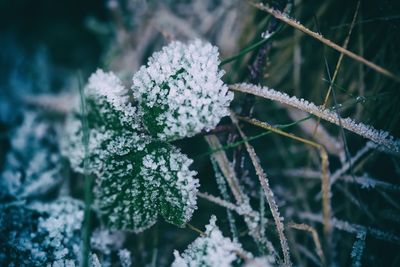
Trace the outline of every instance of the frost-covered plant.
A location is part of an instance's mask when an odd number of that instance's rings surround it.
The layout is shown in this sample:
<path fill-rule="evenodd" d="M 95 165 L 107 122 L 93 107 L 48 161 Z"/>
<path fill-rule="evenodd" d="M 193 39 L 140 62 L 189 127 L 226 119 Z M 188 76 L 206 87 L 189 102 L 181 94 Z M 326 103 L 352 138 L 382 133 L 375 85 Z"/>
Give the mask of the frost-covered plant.
<path fill-rule="evenodd" d="M 164 140 L 170 140 L 193 136 L 203 130 L 209 130 L 215 127 L 223 116 L 228 115 L 228 107 L 233 96 L 221 79 L 223 71 L 218 69 L 220 61 L 217 47 L 199 40 L 195 40 L 187 44 L 177 41 L 171 43 L 160 51 L 153 54 L 149 59 L 147 66 L 142 66 L 138 72 L 133 76 L 132 95 L 140 102 L 139 106 L 144 118 L 143 122 L 150 133 Z"/>
<path fill-rule="evenodd" d="M 126 89 L 116 75 L 112 73 L 106 73 L 101 70 L 99 70 L 89 77 L 89 81 L 84 91 L 87 113 L 85 118 L 88 122 L 89 134 L 89 140 L 88 147 L 89 155 L 85 155 L 84 149 L 82 127 L 82 115 L 77 104 L 73 113 L 67 118 L 65 130 L 65 138 L 61 141 L 62 154 L 68 157 L 72 167 L 75 171 L 83 173 L 83 163 L 85 156 L 89 157 L 89 170 L 93 173 L 99 174 L 103 168 L 103 164 L 106 158 L 115 154 L 122 156 L 134 148 L 141 149 L 147 139 L 142 131 L 139 119 L 138 111 L 128 100 Z"/>
<path fill-rule="evenodd" d="M 151 226 L 156 222 L 158 215 L 162 215 L 166 221 L 182 227 L 190 218 L 196 206 L 196 197 L 198 182 L 194 177 L 196 173 L 188 169 L 192 161 L 178 149 L 167 143 L 157 140 L 146 134 L 141 125 L 141 117 L 139 111 L 130 103 L 125 90 L 118 78 L 112 73 L 105 73 L 99 70 L 89 78 L 89 82 L 85 91 L 87 110 L 86 118 L 88 122 L 89 134 L 88 148 L 89 152 L 89 171 L 97 175 L 95 193 L 97 206 L 106 224 L 113 229 L 133 230 L 139 232 Z M 84 146 L 82 139 L 82 125 L 80 113 L 76 112 L 70 118 L 67 125 L 67 137 L 63 147 L 64 154 L 70 159 L 72 167 L 79 172 L 83 172 L 83 162 L 85 157 Z"/>
<path fill-rule="evenodd" d="M 134 151 L 124 157 L 114 157 L 107 160 L 104 172 L 98 178 L 95 193 L 98 205 L 101 213 L 108 226 L 114 229 L 132 230 L 136 232 L 140 232 L 152 226 L 160 214 L 166 221 L 182 227 L 189 220 L 196 206 L 196 196 L 198 184 L 198 180 L 193 177 L 196 173 L 188 168 L 193 161 L 171 145 L 155 141 L 149 144 L 141 151 Z"/>
<path fill-rule="evenodd" d="M 9 152 L 6 157 L 5 168 L 0 175 L 0 199 L 9 197 L 14 198 L 21 198 L 32 197 L 44 194 L 55 188 L 61 181 L 60 169 L 61 163 L 56 140 L 54 127 L 47 122 L 40 113 L 33 111 L 25 111 L 23 114 L 23 120 L 21 125 L 11 132 L 11 147 Z"/>
<path fill-rule="evenodd" d="M 125 240 L 125 233 L 121 231 L 112 231 L 108 229 L 96 228 L 98 229 L 94 230 L 91 236 L 91 245 L 92 249 L 100 252 L 105 255 L 108 255 L 112 253 L 112 252 L 122 248 L 123 244 Z"/>
<path fill-rule="evenodd" d="M 229 238 L 224 237 L 216 224 L 216 217 L 212 216 L 209 223 L 206 227 L 205 236 L 199 237 L 192 243 L 188 247 L 180 256 L 178 251 L 174 251 L 175 259 L 171 267 L 212 267 L 216 266 L 221 267 L 229 267 L 241 260 L 237 253 L 245 254 L 248 258 L 252 256 L 242 250 L 241 244 L 233 241 Z"/>
<path fill-rule="evenodd" d="M 81 232 L 83 217 L 83 206 L 80 201 L 65 197 L 48 204 L 41 203 L 37 202 L 29 205 L 22 205 L 18 204 L 4 205 L 0 207 L 0 231 L 1 235 L 0 242 L 0 266 L 78 266 L 79 264 L 81 237 Z"/>

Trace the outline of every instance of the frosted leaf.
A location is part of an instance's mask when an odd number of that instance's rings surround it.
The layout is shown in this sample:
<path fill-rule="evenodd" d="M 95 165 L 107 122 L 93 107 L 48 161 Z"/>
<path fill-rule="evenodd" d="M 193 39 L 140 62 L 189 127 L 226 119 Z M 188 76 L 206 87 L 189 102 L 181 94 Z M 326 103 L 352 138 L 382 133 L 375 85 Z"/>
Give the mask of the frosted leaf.
<path fill-rule="evenodd" d="M 85 96 L 89 99 L 94 101 L 94 103 L 100 112 L 98 115 L 101 117 L 104 115 L 108 118 L 116 121 L 120 120 L 120 123 L 129 125 L 136 129 L 137 125 L 137 111 L 136 109 L 129 100 L 128 91 L 122 84 L 119 78 L 112 72 L 105 72 L 99 68 L 96 72 L 89 77 L 89 81 L 85 89 Z"/>
<path fill-rule="evenodd" d="M 105 159 L 115 154 L 122 156 L 134 148 L 140 150 L 142 150 L 148 139 L 144 135 L 140 122 L 140 116 L 137 109 L 128 101 L 128 97 L 125 96 L 126 90 L 116 76 L 112 73 L 107 73 L 99 70 L 89 78 L 89 82 L 85 89 L 85 99 L 87 111 L 86 118 L 88 122 L 89 132 L 89 141 L 88 145 L 89 155 L 89 171 L 96 174 L 101 173 Z M 78 172 L 83 173 L 84 149 L 82 131 L 82 115 L 76 106 L 76 110 L 66 119 L 64 137 L 61 141 L 61 148 L 62 154 L 68 158 L 73 169 Z"/>
<path fill-rule="evenodd" d="M 87 118 L 89 131 L 88 153 L 89 165 L 89 171 L 97 175 L 95 193 L 96 203 L 105 222 L 111 229 L 142 231 L 155 223 L 159 213 L 166 221 L 182 227 L 190 218 L 196 206 L 196 196 L 198 184 L 198 180 L 194 178 L 195 172 L 188 169 L 192 161 L 171 145 L 155 140 L 146 134 L 140 123 L 141 118 L 140 113 L 124 98 L 125 91 L 114 75 L 98 71 L 89 78 L 89 83 L 86 87 Z M 72 166 L 77 172 L 83 172 L 83 163 L 85 156 L 84 146 L 82 140 L 82 125 L 79 113 L 75 113 L 67 120 L 66 136 L 63 147 L 64 154 L 69 158 Z"/>
<path fill-rule="evenodd" d="M 11 132 L 11 147 L 9 152 L 6 157 L 4 170 L 0 175 L 0 198 L 11 196 L 14 198 L 21 198 L 37 196 L 48 192 L 60 184 L 62 178 L 60 174 L 61 161 L 55 137 L 55 129 L 37 112 L 27 111 L 23 113 L 23 120 L 21 125 Z"/>
<path fill-rule="evenodd" d="M 171 267 L 212 267 L 216 266 L 221 267 L 227 267 L 232 266 L 240 260 L 237 254 L 240 253 L 246 253 L 241 249 L 241 244 L 234 242 L 230 239 L 223 236 L 216 224 L 216 217 L 212 216 L 209 223 L 206 227 L 205 236 L 199 237 L 192 243 L 188 247 L 181 255 L 178 251 L 174 252 L 175 259 Z M 251 257 L 250 254 L 245 256 Z"/>
<path fill-rule="evenodd" d="M 198 180 L 192 177 L 197 173 L 188 169 L 192 160 L 171 145 L 154 141 L 145 147 L 144 151 L 133 151 L 123 157 L 117 157 L 109 158 L 105 163 L 105 170 L 97 180 L 95 191 L 96 200 L 101 214 L 107 225 L 113 229 L 133 230 L 135 232 L 140 232 L 152 226 L 160 214 L 166 221 L 181 227 L 190 219 L 196 205 L 196 196 L 198 184 Z"/>
<path fill-rule="evenodd" d="M 215 127 L 223 116 L 228 115 L 228 107 L 234 95 L 228 91 L 228 87 L 222 82 L 223 71 L 218 69 L 219 61 L 219 55 L 217 47 L 199 40 L 195 40 L 187 44 L 175 41 L 166 46 L 160 51 L 153 54 L 149 59 L 147 66 L 142 66 L 138 72 L 133 76 L 132 94 L 140 104 L 140 109 L 143 114 L 144 123 L 149 132 L 164 140 L 170 140 L 193 136 L 203 130 L 209 130 Z"/>
<path fill-rule="evenodd" d="M 150 138 L 145 135 L 145 134 L 124 128 L 107 129 L 108 126 L 99 125 L 89 122 L 89 142 L 88 144 L 89 172 L 99 175 L 104 168 L 104 164 L 106 159 L 117 155 L 122 156 L 129 153 L 132 149 L 143 150 L 145 145 L 150 142 Z M 71 114 L 67 119 L 65 125 L 65 133 L 63 138 L 61 141 L 61 153 L 68 158 L 72 168 L 77 172 L 84 173 L 83 164 L 85 156 L 83 141 L 81 120 L 77 114 Z"/>
<path fill-rule="evenodd" d="M 83 206 L 81 202 L 68 198 L 61 198 L 50 204 L 36 203 L 25 206 L 17 204 L 0 207 L 0 230 L 1 234 L 0 243 L 0 266 L 7 266 L 11 264 L 17 266 L 78 266 L 81 252 L 80 246 L 81 242 L 81 230 L 83 218 Z"/>

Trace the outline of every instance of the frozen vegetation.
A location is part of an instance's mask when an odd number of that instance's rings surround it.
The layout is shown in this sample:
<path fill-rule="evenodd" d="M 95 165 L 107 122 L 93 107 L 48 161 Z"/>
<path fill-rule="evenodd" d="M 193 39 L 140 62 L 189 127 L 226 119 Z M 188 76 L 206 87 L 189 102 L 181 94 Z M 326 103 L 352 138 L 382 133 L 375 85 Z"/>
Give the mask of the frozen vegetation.
<path fill-rule="evenodd" d="M 18 65 L 27 56 L 0 34 L 4 47 L 0 53 L 0 60 L 14 54 L 12 70 L 4 74 L 8 90 L 0 90 L 0 266 L 99 267 L 122 266 L 223 267 L 316 266 L 397 266 L 400 241 L 399 174 L 400 141 L 398 137 L 398 78 L 395 73 L 364 58 L 370 54 L 372 38 L 362 30 L 377 20 L 369 20 L 367 1 L 347 9 L 355 14 L 343 14 L 343 25 L 332 27 L 332 20 L 317 31 L 307 28 L 311 21 L 301 22 L 310 13 L 303 1 L 266 1 L 265 5 L 243 1 L 122 1 L 108 0 L 105 7 L 111 18 L 106 22 L 87 15 L 82 23 L 102 46 L 101 59 L 77 74 L 58 67 L 47 58 L 46 50 L 38 50 L 26 70 Z M 328 20 L 327 12 L 341 2 L 327 1 L 314 6 L 317 16 Z M 341 53 L 331 76 L 330 63 L 339 55 L 319 51 L 321 43 Z M 377 61 L 388 66 L 384 52 L 374 50 Z M 298 30 L 313 38 L 319 46 L 299 37 Z M 393 56 L 393 66 L 398 67 L 399 58 Z M 85 54 L 77 53 L 80 65 Z M 396 42 L 389 38 L 382 46 Z M 342 47 L 333 41 L 344 39 Z M 289 26 L 295 29 L 294 34 L 284 28 Z M 368 20 L 361 22 L 360 11 Z M 347 55 L 352 61 L 341 61 Z"/>

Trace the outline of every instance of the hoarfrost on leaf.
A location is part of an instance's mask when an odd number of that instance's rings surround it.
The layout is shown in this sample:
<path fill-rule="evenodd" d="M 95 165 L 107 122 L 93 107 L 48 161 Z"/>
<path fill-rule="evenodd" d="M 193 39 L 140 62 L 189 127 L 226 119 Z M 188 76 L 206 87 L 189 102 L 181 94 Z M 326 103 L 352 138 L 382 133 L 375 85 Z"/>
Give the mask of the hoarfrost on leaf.
<path fill-rule="evenodd" d="M 27 205 L 15 204 L 3 205 L 0 209 L 0 227 L 1 237 L 0 246 L 0 254 L 6 257 L 0 256 L 0 265 L 7 266 L 12 263 L 18 266 L 75 266 L 79 264 L 81 237 L 81 230 L 83 218 L 83 205 L 80 201 L 65 197 L 57 200 L 49 204 L 37 202 Z"/>
<path fill-rule="evenodd" d="M 164 140 L 172 140 L 192 136 L 204 130 L 210 130 L 218 124 L 221 118 L 228 115 L 228 107 L 233 96 L 221 79 L 223 71 L 218 69 L 219 61 L 219 55 L 217 47 L 199 40 L 195 40 L 186 44 L 175 41 L 166 46 L 160 51 L 153 54 L 149 59 L 147 66 L 142 66 L 138 72 L 133 76 L 132 94 L 140 104 L 140 109 L 143 114 L 144 124 L 150 133 Z"/>
<path fill-rule="evenodd" d="M 122 155 L 127 153 L 134 148 L 140 150 L 146 144 L 146 138 L 143 133 L 137 108 L 130 103 L 127 96 L 125 95 L 126 91 L 121 82 L 113 73 L 106 73 L 101 70 L 99 70 L 90 76 L 88 85 L 86 86 L 84 95 L 87 108 L 87 114 L 82 114 L 77 107 L 73 113 L 66 119 L 64 137 L 61 141 L 61 148 L 62 154 L 68 158 L 73 169 L 78 172 L 83 173 L 84 149 L 82 127 L 82 116 L 85 115 L 88 122 L 89 132 L 89 141 L 88 145 L 89 155 L 89 171 L 98 175 L 103 168 L 105 159 L 115 154 Z"/>
<path fill-rule="evenodd" d="M 251 255 L 243 251 L 241 244 L 235 242 L 230 239 L 223 236 L 216 224 L 216 217 L 212 216 L 209 223 L 206 227 L 205 236 L 199 237 L 192 243 L 188 247 L 181 255 L 178 251 L 174 251 L 175 259 L 171 267 L 212 267 L 216 266 L 221 267 L 229 267 L 240 260 L 237 253 L 243 253 L 250 258 Z"/>
<path fill-rule="evenodd" d="M 107 160 L 105 170 L 97 180 L 95 191 L 96 200 L 101 214 L 108 226 L 114 229 L 132 230 L 136 232 L 140 232 L 152 226 L 160 215 L 168 222 L 183 227 L 190 219 L 193 212 L 196 208 L 196 199 L 198 180 L 194 178 L 195 172 L 190 170 L 189 167 L 192 161 L 178 149 L 168 144 L 157 141 L 152 141 L 141 151 L 135 151 L 123 157 L 115 157 Z"/>
<path fill-rule="evenodd" d="M 89 138 L 88 147 L 89 154 L 85 155 L 81 120 L 82 114 L 76 112 L 67 120 L 66 137 L 63 142 L 63 154 L 69 158 L 71 164 L 75 171 L 83 173 L 83 162 L 86 155 L 89 160 L 89 171 L 97 176 L 95 192 L 95 201 L 106 224 L 113 229 L 128 230 L 139 232 L 152 226 L 156 221 L 159 214 L 163 216 L 165 220 L 178 226 L 183 226 L 190 218 L 196 206 L 196 196 L 198 184 L 198 180 L 194 178 L 195 172 L 188 169 L 192 160 L 171 145 L 154 139 L 148 135 L 141 125 L 141 113 L 131 104 L 126 96 L 126 91 L 114 74 L 98 71 L 91 76 L 85 90 L 85 99 L 87 110 L 86 118 L 88 123 Z"/>
<path fill-rule="evenodd" d="M 24 111 L 22 124 L 12 131 L 11 148 L 6 157 L 5 167 L 4 171 L 0 174 L 0 198 L 9 197 L 20 199 L 18 198 L 32 197 L 47 193 L 61 183 L 62 178 L 60 174 L 61 165 L 61 161 L 56 140 L 56 133 L 55 128 L 50 125 L 39 112 L 31 111 Z"/>

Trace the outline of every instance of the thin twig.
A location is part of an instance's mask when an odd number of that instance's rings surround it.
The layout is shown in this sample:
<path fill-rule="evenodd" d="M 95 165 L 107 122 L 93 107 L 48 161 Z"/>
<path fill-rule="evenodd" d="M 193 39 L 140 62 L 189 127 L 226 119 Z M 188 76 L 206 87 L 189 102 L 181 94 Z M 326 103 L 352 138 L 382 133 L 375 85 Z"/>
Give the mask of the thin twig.
<path fill-rule="evenodd" d="M 186 226 L 190 229 L 199 234 L 199 235 L 204 237 L 205 236 L 207 235 L 202 231 L 196 227 L 188 223 L 186 223 Z"/>

